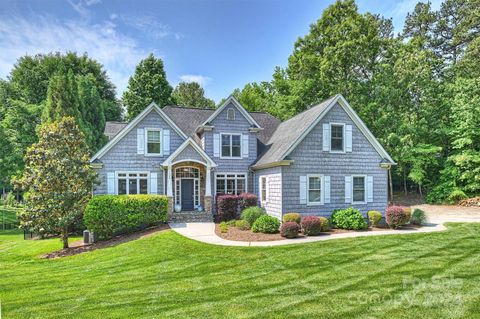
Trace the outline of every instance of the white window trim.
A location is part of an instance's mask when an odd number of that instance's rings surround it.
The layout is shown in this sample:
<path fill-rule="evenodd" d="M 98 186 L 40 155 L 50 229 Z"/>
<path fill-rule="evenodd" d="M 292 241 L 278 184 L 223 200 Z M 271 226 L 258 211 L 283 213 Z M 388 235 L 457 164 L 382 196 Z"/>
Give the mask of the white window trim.
<path fill-rule="evenodd" d="M 219 140 L 220 146 L 219 144 L 220 150 L 220 158 L 223 159 L 242 159 L 243 157 L 242 158 L 243 152 L 242 154 L 243 149 L 242 145 L 243 143 L 242 138 L 242 134 L 240 133 L 226 133 L 222 132 L 221 134 L 220 132 L 220 142 Z M 223 147 L 222 146 L 222 139 L 223 135 L 229 135 L 230 137 L 230 154 L 232 154 L 232 145 L 233 145 L 231 136 L 239 136 L 240 138 L 240 156 L 223 156 L 222 151 Z"/>
<path fill-rule="evenodd" d="M 163 130 L 160 128 L 145 128 L 145 137 L 144 135 L 145 143 L 145 156 L 163 156 L 163 140 L 162 142 L 163 136 Z M 160 153 L 148 153 L 148 132 L 150 132 L 151 131 L 155 131 L 160 133 Z"/>
<path fill-rule="evenodd" d="M 217 195 L 217 176 L 220 175 L 236 175 L 235 178 L 235 189 L 237 189 L 237 175 L 244 175 L 245 177 L 245 193 L 249 192 L 248 191 L 248 172 L 215 172 L 214 181 L 214 186 L 215 198 Z M 226 184 L 225 182 L 225 187 L 224 191 L 226 191 Z M 226 176 L 225 179 L 227 179 Z"/>
<path fill-rule="evenodd" d="M 355 174 L 357 175 L 351 175 L 351 194 L 352 204 L 367 204 L 367 191 L 368 193 L 367 186 L 368 188 L 367 179 L 367 175 L 359 174 Z M 353 193 L 354 187 L 354 177 L 363 177 L 364 179 L 364 201 L 354 201 L 354 191 Z"/>
<path fill-rule="evenodd" d="M 329 140 L 330 146 L 330 153 L 338 153 L 343 154 L 341 153 L 346 153 L 346 129 L 346 125 L 345 123 L 335 122 L 331 122 L 329 123 L 330 127 L 330 142 Z M 343 128 L 342 138 L 343 150 L 332 150 L 332 126 L 342 126 Z"/>
<path fill-rule="evenodd" d="M 262 175 L 264 176 L 260 176 L 260 201 L 262 206 L 268 203 L 268 176 Z M 263 187 L 265 187 L 265 199 L 262 198 L 263 194 Z"/>
<path fill-rule="evenodd" d="M 150 172 L 148 171 L 116 171 L 115 174 L 115 181 L 114 185 L 115 189 L 115 194 L 118 195 L 118 186 L 119 174 L 126 174 L 128 175 L 124 178 L 127 179 L 126 194 L 124 195 L 129 195 L 129 191 L 128 182 L 129 179 L 128 174 L 138 174 L 136 175 L 143 174 L 147 174 L 147 176 L 141 179 L 147 179 L 147 194 L 150 194 Z M 137 182 L 137 194 L 140 194 L 139 189 L 140 191 L 140 183 Z M 137 176 L 136 180 L 139 180 L 140 178 L 141 177 Z"/>
<path fill-rule="evenodd" d="M 324 175 L 320 174 L 307 174 L 307 190 L 306 188 L 307 194 L 307 206 L 317 206 L 324 205 Z M 310 188 L 309 179 L 312 177 L 319 177 L 320 179 L 320 188 L 321 186 L 320 192 L 321 198 L 320 202 L 310 202 L 309 198 L 309 194 Z"/>

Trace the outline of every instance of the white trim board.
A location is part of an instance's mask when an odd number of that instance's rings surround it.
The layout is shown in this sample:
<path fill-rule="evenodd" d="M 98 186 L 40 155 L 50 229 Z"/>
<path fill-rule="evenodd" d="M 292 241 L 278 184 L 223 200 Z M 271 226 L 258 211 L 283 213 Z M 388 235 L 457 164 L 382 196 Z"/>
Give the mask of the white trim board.
<path fill-rule="evenodd" d="M 100 158 L 104 155 L 125 136 L 142 120 L 154 109 L 164 121 L 165 120 L 170 127 L 174 129 L 182 138 L 186 140 L 188 138 L 182 130 L 165 114 L 155 102 L 153 102 L 146 108 L 134 119 L 119 133 L 112 139 L 101 149 L 90 159 L 90 162 Z"/>
<path fill-rule="evenodd" d="M 378 153 L 382 158 L 385 158 L 395 165 L 396 164 L 390 156 L 374 136 L 357 114 L 341 94 L 338 94 L 322 112 L 317 118 L 287 150 L 280 158 L 283 159 L 289 155 L 300 143 L 318 124 L 322 119 L 331 109 L 337 102 L 349 116 L 354 123 L 363 134 Z"/>
<path fill-rule="evenodd" d="M 204 163 L 200 163 L 204 165 L 209 165 L 210 167 L 214 167 L 218 166 L 216 164 L 202 148 L 191 138 L 188 138 L 162 163 L 162 166 L 166 167 L 175 163 L 173 162 L 178 155 L 189 145 L 191 145 L 199 154 L 206 162 L 206 164 Z M 191 161 L 197 162 L 199 161 L 193 160 L 188 160 Z"/>
<path fill-rule="evenodd" d="M 238 110 L 247 120 L 251 125 L 253 125 L 258 128 L 262 128 L 235 98 L 234 96 L 230 95 L 226 100 L 220 107 L 216 109 L 214 113 L 205 121 L 199 126 L 204 126 L 213 121 L 231 102 Z"/>

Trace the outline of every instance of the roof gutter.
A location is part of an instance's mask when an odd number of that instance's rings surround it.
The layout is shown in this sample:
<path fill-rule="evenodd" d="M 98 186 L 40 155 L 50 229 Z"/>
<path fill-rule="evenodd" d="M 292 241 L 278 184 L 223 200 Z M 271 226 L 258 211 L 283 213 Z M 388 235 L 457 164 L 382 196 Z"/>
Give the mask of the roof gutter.
<path fill-rule="evenodd" d="M 291 160 L 284 160 L 280 161 L 263 164 L 257 165 L 255 165 L 251 167 L 253 170 L 257 170 L 275 167 L 282 166 L 288 166 L 290 165 L 295 161 Z"/>

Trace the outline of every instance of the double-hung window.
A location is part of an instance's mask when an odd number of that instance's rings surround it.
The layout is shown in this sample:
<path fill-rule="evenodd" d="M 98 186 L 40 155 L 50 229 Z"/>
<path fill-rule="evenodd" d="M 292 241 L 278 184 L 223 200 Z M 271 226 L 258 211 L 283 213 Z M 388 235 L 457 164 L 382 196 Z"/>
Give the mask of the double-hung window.
<path fill-rule="evenodd" d="M 161 130 L 159 129 L 146 129 L 146 146 L 147 154 L 152 155 L 160 155 L 161 153 Z"/>
<path fill-rule="evenodd" d="M 343 124 L 332 124 L 330 125 L 331 131 L 331 144 L 330 142 L 331 147 L 331 151 L 338 152 L 343 152 L 344 150 L 344 131 L 345 125 Z"/>
<path fill-rule="evenodd" d="M 117 192 L 119 195 L 128 194 L 148 194 L 148 173 L 130 173 L 127 172 L 123 173 L 117 173 Z"/>
<path fill-rule="evenodd" d="M 242 153 L 241 152 L 241 134 L 221 134 L 221 157 L 226 158 L 240 158 Z"/>
<path fill-rule="evenodd" d="M 356 203 L 362 203 L 366 202 L 366 180 L 365 176 L 353 176 L 352 180 L 353 180 L 352 186 L 353 202 Z"/>
<path fill-rule="evenodd" d="M 219 195 L 227 194 L 234 195 L 238 195 L 242 193 L 246 192 L 246 174 L 230 174 L 216 174 L 216 194 Z"/>
<path fill-rule="evenodd" d="M 307 179 L 308 197 L 308 204 L 311 205 L 318 205 L 322 204 L 322 176 L 320 175 L 308 175 Z"/>

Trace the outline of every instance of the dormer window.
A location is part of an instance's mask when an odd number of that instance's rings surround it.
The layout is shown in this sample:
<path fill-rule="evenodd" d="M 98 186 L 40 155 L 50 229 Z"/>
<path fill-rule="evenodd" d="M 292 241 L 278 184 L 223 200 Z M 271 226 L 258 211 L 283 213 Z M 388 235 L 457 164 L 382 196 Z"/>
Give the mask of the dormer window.
<path fill-rule="evenodd" d="M 235 120 L 235 110 L 233 108 L 229 108 L 227 111 L 227 120 Z"/>

